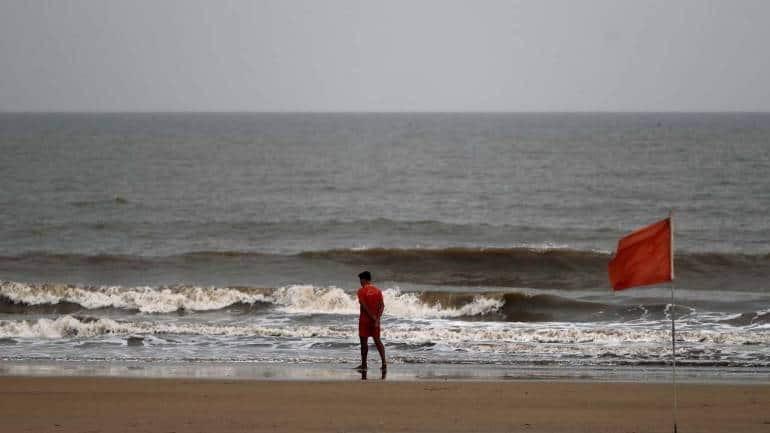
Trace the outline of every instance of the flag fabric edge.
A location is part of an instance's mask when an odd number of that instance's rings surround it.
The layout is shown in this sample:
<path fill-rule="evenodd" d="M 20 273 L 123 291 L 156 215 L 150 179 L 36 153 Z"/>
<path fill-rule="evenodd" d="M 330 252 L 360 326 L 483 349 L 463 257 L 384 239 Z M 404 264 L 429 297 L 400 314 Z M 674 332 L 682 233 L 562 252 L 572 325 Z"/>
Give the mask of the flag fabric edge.
<path fill-rule="evenodd" d="M 637 229 L 622 237 L 618 242 L 615 253 L 608 264 L 608 274 L 612 291 L 619 291 L 635 287 L 648 286 L 673 281 L 674 277 L 673 252 L 673 212 L 667 218 Z"/>

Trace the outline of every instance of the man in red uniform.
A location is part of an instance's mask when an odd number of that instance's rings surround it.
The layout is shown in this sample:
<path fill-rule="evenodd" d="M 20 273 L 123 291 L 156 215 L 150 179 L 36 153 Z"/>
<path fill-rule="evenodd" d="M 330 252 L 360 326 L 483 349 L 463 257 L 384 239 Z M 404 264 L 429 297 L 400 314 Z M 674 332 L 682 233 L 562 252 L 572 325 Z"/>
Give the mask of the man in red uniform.
<path fill-rule="evenodd" d="M 380 320 L 384 310 L 384 302 L 382 293 L 380 289 L 371 284 L 371 274 L 367 270 L 358 275 L 361 287 L 358 291 L 357 295 L 360 305 L 359 328 L 359 333 L 361 348 L 361 354 L 362 362 L 358 369 L 363 371 L 367 369 L 368 341 L 368 337 L 372 337 L 381 358 L 383 375 L 387 367 L 384 346 L 380 339 Z"/>

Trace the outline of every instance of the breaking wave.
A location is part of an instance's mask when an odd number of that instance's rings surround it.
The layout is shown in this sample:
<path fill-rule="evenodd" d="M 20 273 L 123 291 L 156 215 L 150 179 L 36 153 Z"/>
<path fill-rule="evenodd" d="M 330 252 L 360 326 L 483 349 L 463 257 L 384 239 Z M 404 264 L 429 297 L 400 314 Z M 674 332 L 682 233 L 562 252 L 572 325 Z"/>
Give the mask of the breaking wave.
<path fill-rule="evenodd" d="M 57 284 L 47 284 L 35 285 L 12 282 L 2 282 L 0 286 L 0 312 L 22 313 L 27 312 L 69 312 L 81 309 L 92 309 L 109 308 L 133 310 L 145 313 L 165 313 L 183 310 L 197 311 L 216 310 L 237 304 L 256 304 L 268 302 L 262 289 L 209 288 L 192 286 L 161 287 L 157 288 L 146 287 L 94 286 L 96 287 Z"/>
<path fill-rule="evenodd" d="M 37 338 L 52 339 L 111 335 L 138 338 L 149 335 L 179 335 L 245 337 L 323 338 L 350 338 L 356 334 L 357 327 L 353 324 L 321 325 L 265 326 L 255 324 L 163 323 L 147 321 L 127 321 L 75 315 L 65 315 L 54 319 L 42 318 L 35 320 L 0 320 L 0 338 Z M 389 341 L 398 343 L 421 344 L 440 342 L 444 344 L 493 342 L 503 344 L 493 350 L 508 350 L 504 344 L 531 343 L 562 343 L 566 344 L 583 343 L 608 344 L 649 343 L 660 347 L 660 342 L 671 338 L 668 329 L 643 326 L 617 326 L 613 327 L 579 326 L 546 327 L 534 326 L 478 326 L 462 327 L 452 326 L 451 322 L 443 326 L 428 327 L 411 324 L 391 324 L 383 329 L 383 334 Z M 702 343 L 747 345 L 770 345 L 770 330 L 735 328 L 730 330 L 696 329 L 677 331 L 677 338 L 683 343 Z"/>
<path fill-rule="evenodd" d="M 0 283 L 0 313 L 15 314 L 72 314 L 101 309 L 114 309 L 128 312 L 153 314 L 213 311 L 222 310 L 237 314 L 260 314 L 270 311 L 303 315 L 357 315 L 360 309 L 355 294 L 336 287 L 318 287 L 310 285 L 294 285 L 278 288 L 173 286 L 151 287 L 85 286 L 62 284 L 29 284 L 5 281 Z M 668 318 L 670 306 L 658 300 L 626 298 L 621 302 L 601 302 L 597 300 L 578 299 L 542 293 L 528 293 L 516 291 L 474 293 L 437 291 L 403 292 L 395 287 L 383 291 L 386 317 L 410 319 L 428 319 L 451 318 L 467 321 L 508 322 L 624 322 L 636 320 L 659 320 Z M 691 306 L 677 305 L 677 315 L 681 317 L 690 314 L 697 308 L 702 315 L 709 311 L 722 311 L 708 321 L 737 326 L 747 326 L 766 323 L 770 317 L 766 311 L 747 310 L 752 306 L 737 305 L 744 309 L 725 312 L 723 304 L 715 304 L 713 309 L 705 301 L 695 301 Z"/>
<path fill-rule="evenodd" d="M 359 314 L 359 308 L 355 295 L 336 287 L 320 288 L 308 285 L 294 285 L 275 289 L 242 287 L 224 288 L 190 286 L 152 287 L 88 286 L 49 284 L 37 285 L 3 281 L 0 285 L 0 312 L 11 313 L 72 313 L 77 311 L 110 308 L 149 313 L 167 313 L 181 311 L 207 311 L 231 308 L 252 310 L 270 306 L 289 313 L 304 314 Z M 386 315 L 410 318 L 431 318 L 473 316 L 497 311 L 502 305 L 502 300 L 478 295 L 460 302 L 443 305 L 439 302 L 427 302 L 417 293 L 403 293 L 397 289 L 386 289 L 383 293 L 386 305 Z"/>

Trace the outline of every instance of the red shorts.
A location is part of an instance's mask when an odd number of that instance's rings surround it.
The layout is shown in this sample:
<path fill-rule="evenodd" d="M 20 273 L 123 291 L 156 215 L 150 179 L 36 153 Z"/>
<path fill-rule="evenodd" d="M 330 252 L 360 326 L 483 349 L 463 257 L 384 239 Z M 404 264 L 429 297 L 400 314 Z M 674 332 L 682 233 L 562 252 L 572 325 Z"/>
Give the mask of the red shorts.
<path fill-rule="evenodd" d="M 359 337 L 375 337 L 380 338 L 380 326 L 376 325 L 372 322 L 368 320 L 359 320 Z"/>

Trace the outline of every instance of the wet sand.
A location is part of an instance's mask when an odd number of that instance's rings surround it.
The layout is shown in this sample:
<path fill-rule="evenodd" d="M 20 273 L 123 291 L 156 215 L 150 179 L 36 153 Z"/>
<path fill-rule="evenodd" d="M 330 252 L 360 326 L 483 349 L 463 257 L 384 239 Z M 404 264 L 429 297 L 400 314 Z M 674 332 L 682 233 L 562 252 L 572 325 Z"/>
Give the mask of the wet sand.
<path fill-rule="evenodd" d="M 335 381 L 324 382 L 68 377 L 0 377 L 0 414 L 3 432 L 251 432 L 266 431 L 289 432 L 585 432 L 671 432 L 671 388 L 664 384 L 573 382 L 473 382 L 433 381 L 429 382 Z M 679 387 L 679 432 L 770 432 L 770 385 L 712 385 L 684 384 Z"/>

